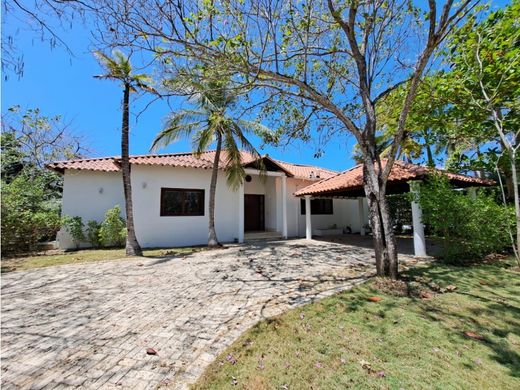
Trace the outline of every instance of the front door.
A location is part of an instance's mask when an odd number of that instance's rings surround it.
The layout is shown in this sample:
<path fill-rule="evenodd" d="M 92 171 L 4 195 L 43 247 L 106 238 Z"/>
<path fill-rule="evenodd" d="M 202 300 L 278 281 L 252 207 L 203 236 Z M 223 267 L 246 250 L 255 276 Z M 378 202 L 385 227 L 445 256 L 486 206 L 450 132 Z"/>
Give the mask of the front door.
<path fill-rule="evenodd" d="M 264 195 L 250 194 L 244 194 L 244 231 L 265 231 L 264 213 Z"/>

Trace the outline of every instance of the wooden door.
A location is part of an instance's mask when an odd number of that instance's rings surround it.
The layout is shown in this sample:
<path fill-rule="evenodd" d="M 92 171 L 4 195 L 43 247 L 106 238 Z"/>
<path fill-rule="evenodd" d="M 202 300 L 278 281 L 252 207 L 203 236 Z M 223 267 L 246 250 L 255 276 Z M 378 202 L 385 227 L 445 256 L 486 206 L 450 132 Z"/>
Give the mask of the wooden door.
<path fill-rule="evenodd" d="M 265 231 L 264 210 L 264 195 L 250 194 L 244 194 L 244 231 Z"/>

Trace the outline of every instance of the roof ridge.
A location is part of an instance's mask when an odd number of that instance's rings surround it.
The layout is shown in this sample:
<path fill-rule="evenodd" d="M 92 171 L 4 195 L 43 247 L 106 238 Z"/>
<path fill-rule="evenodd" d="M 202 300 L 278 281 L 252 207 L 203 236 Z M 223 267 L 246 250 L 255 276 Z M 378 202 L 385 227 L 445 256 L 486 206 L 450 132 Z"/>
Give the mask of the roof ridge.
<path fill-rule="evenodd" d="M 49 164 L 65 163 L 76 162 L 88 161 L 99 160 L 106 160 L 115 159 L 118 157 L 116 156 L 106 156 L 104 157 L 94 157 L 78 158 L 66 160 L 57 160 L 50 163 Z"/>
<path fill-rule="evenodd" d="M 337 171 L 327 168 L 322 167 L 315 165 L 304 164 L 294 163 L 276 159 L 272 159 L 274 160 L 281 163 L 288 164 L 300 167 L 314 168 L 328 171 L 332 173 L 339 173 L 341 172 Z"/>
<path fill-rule="evenodd" d="M 345 173 L 353 170 L 363 164 L 358 164 L 354 166 L 341 172 L 336 172 L 336 175 L 331 176 L 327 178 L 324 178 L 309 185 L 309 187 L 312 186 L 317 185 L 326 181 L 334 179 L 336 177 Z"/>

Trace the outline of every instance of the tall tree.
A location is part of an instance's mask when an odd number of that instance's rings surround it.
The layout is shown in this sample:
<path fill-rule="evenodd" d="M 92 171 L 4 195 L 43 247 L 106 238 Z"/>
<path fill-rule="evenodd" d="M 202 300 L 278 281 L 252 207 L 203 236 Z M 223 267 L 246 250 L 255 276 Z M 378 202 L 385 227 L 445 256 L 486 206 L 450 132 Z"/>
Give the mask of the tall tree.
<path fill-rule="evenodd" d="M 454 130 L 457 126 L 457 119 L 453 113 L 453 108 L 448 99 L 443 93 L 439 93 L 439 85 L 442 81 L 440 77 L 427 77 L 422 80 L 409 113 L 402 142 L 398 149 L 397 158 L 402 157 L 411 162 L 425 163 L 432 168 L 443 163 L 445 167 L 451 163 L 454 155 L 466 151 L 469 147 L 469 140 L 457 136 Z M 378 105 L 376 113 L 378 121 L 378 135 L 377 140 L 382 146 L 381 156 L 384 157 L 391 149 L 391 144 L 398 126 L 398 118 L 406 92 L 406 88 L 404 84 L 382 98 Z"/>
<path fill-rule="evenodd" d="M 294 0 L 280 1 L 233 0 L 200 2 L 166 0 L 158 8 L 153 0 L 125 0 L 124 5 L 107 1 L 103 8 L 103 22 L 112 33 L 104 36 L 108 41 L 152 51 L 159 60 L 173 56 L 196 59 L 239 75 L 236 79 L 257 90 L 273 121 L 278 123 L 282 132 L 300 129 L 295 134 L 301 137 L 310 129 L 339 130 L 352 134 L 358 142 L 363 157 L 364 187 L 370 210 L 378 275 L 396 278 L 398 274 L 396 243 L 385 197 L 388 177 L 405 133 L 405 124 L 422 76 L 436 48 L 478 1 L 464 0 L 455 5 L 453 1 L 412 2 L 408 0 L 313 0 L 302 2 Z M 376 109 L 380 99 L 399 86 L 407 84 L 386 164 L 382 164 L 376 141 L 377 120 Z M 120 9 L 133 9 L 122 17 Z"/>
<path fill-rule="evenodd" d="M 62 219 L 60 215 L 61 197 L 63 177 L 45 168 L 48 163 L 62 159 L 77 158 L 87 151 L 82 145 L 82 140 L 71 132 L 68 124 L 63 122 L 60 116 L 44 116 L 39 109 L 20 110 L 17 105 L 8 109 L 2 117 L 1 152 L 1 248 L 2 254 L 14 254 L 34 250 L 40 240 L 53 240 L 62 225 Z"/>
<path fill-rule="evenodd" d="M 443 93 L 450 97 L 450 103 L 455 107 L 463 125 L 456 131 L 469 138 L 478 135 L 490 141 L 496 140 L 503 154 L 497 163 L 506 161 L 509 166 L 505 171 L 511 182 L 511 190 L 516 213 L 516 227 L 515 252 L 520 260 L 520 203 L 519 184 L 520 144 L 520 30 L 518 23 L 520 16 L 520 0 L 514 0 L 507 7 L 492 13 L 480 23 L 476 18 L 472 18 L 458 30 L 449 43 L 449 58 L 450 70 L 442 76 L 445 81 L 442 89 Z"/>
<path fill-rule="evenodd" d="M 122 112 L 121 143 L 121 164 L 125 202 L 126 222 L 127 231 L 126 248 L 126 256 L 142 256 L 142 250 L 138 242 L 135 231 L 133 216 L 133 209 L 131 179 L 131 167 L 129 159 L 129 101 L 131 92 L 135 92 L 139 89 L 147 91 L 154 91 L 150 84 L 150 78 L 144 74 L 134 74 L 128 57 L 118 50 L 114 50 L 111 57 L 99 51 L 95 52 L 100 64 L 106 72 L 102 75 L 95 76 L 96 78 L 117 80 L 121 82 L 123 89 Z"/>
<path fill-rule="evenodd" d="M 218 172 L 221 167 L 221 155 L 224 150 L 224 167 L 227 177 L 227 182 L 232 188 L 236 188 L 242 184 L 245 176 L 245 171 L 243 165 L 241 149 L 250 153 L 260 160 L 260 154 L 247 138 L 252 133 L 269 133 L 268 129 L 256 122 L 233 118 L 230 113 L 237 101 L 237 94 L 226 79 L 215 76 L 205 70 L 194 72 L 180 72 L 172 79 L 165 83 L 169 89 L 187 96 L 197 108 L 181 110 L 171 114 L 166 121 L 165 128 L 158 134 L 153 142 L 151 149 L 155 151 L 172 143 L 184 137 L 191 138 L 195 153 L 198 157 L 216 141 L 216 146 L 211 177 L 209 197 L 209 220 L 208 247 L 220 246 L 215 229 L 215 201 Z M 258 165 L 263 170 L 263 164 Z"/>

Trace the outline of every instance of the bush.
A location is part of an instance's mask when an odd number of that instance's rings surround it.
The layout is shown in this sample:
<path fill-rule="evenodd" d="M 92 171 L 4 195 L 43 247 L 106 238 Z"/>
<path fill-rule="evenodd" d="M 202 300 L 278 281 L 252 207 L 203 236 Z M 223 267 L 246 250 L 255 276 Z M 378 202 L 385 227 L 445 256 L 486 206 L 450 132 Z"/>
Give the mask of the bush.
<path fill-rule="evenodd" d="M 2 255 L 21 253 L 34 250 L 38 242 L 54 239 L 62 224 L 62 219 L 60 215 L 59 203 L 49 198 L 45 180 L 38 176 L 30 178 L 25 175 L 21 174 L 8 183 L 2 180 L 1 193 L 1 235 Z"/>
<path fill-rule="evenodd" d="M 66 215 L 63 219 L 63 225 L 67 230 L 71 236 L 76 248 L 80 247 L 81 242 L 85 240 L 85 235 L 83 229 L 84 229 L 84 225 L 81 217 L 77 216 L 71 217 Z"/>
<path fill-rule="evenodd" d="M 121 216 L 121 211 L 119 205 L 118 205 L 111 209 L 106 212 L 104 221 L 101 223 L 99 231 L 99 237 L 102 245 L 107 246 L 113 246 L 120 247 L 124 246 L 126 238 L 126 225 L 124 220 Z"/>
<path fill-rule="evenodd" d="M 87 241 L 93 246 L 91 247 L 97 248 L 101 247 L 101 245 L 100 234 L 99 236 L 101 225 L 97 221 L 93 220 L 89 220 L 87 223 L 86 235 Z"/>
<path fill-rule="evenodd" d="M 433 176 L 421 188 L 419 200 L 423 211 L 423 221 L 431 230 L 436 235 L 444 238 L 443 258 L 453 263 L 463 263 L 469 260 L 480 259 L 492 252 L 502 251 L 511 246 L 509 234 L 510 229 L 514 222 L 514 213 L 512 208 L 497 204 L 493 196 L 479 193 L 476 199 L 471 199 L 467 194 L 453 189 L 445 176 Z"/>

